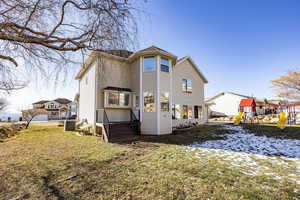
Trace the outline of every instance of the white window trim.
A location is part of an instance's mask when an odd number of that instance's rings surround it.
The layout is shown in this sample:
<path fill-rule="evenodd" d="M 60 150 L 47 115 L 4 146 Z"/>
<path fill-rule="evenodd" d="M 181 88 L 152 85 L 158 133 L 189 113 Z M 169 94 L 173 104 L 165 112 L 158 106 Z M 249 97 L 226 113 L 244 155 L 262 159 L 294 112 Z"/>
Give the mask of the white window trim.
<path fill-rule="evenodd" d="M 105 90 L 104 93 L 104 107 L 107 108 L 122 108 L 126 109 L 131 108 L 132 102 L 131 104 L 132 100 L 132 96 L 133 96 L 131 92 L 123 91 L 107 90 Z M 110 92 L 115 92 L 120 93 L 129 94 L 129 99 L 128 106 L 114 105 L 110 105 L 108 101 L 109 95 L 108 93 Z"/>

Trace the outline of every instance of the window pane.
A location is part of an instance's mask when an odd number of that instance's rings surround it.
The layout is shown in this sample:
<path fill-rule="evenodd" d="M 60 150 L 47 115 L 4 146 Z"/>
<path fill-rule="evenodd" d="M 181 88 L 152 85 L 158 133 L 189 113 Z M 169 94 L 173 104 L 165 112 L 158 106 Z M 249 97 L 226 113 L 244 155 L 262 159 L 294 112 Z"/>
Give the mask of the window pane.
<path fill-rule="evenodd" d="M 120 100 L 120 106 L 128 106 L 129 104 L 129 94 L 125 93 L 120 93 L 120 97 L 119 102 Z"/>
<path fill-rule="evenodd" d="M 161 67 L 161 71 L 165 72 L 169 72 L 169 60 L 164 58 L 161 58 L 160 63 Z"/>
<path fill-rule="evenodd" d="M 192 91 L 192 80 L 187 80 L 187 92 L 191 93 Z"/>
<path fill-rule="evenodd" d="M 109 92 L 108 95 L 109 95 L 108 99 L 108 103 L 109 105 L 118 106 L 119 104 L 119 93 L 117 92 Z"/>
<path fill-rule="evenodd" d="M 164 72 L 169 72 L 169 66 L 163 65 L 161 65 L 161 71 Z"/>
<path fill-rule="evenodd" d="M 145 58 L 144 59 L 144 72 L 155 71 L 156 67 L 154 66 L 156 65 L 155 62 L 155 57 L 147 57 Z"/>
<path fill-rule="evenodd" d="M 182 91 L 186 92 L 187 90 L 187 81 L 188 80 L 184 79 L 182 81 Z"/>
<path fill-rule="evenodd" d="M 192 119 L 193 117 L 193 113 L 192 109 L 193 107 L 192 106 L 188 106 L 188 119 Z"/>
<path fill-rule="evenodd" d="M 188 119 L 188 106 L 187 105 L 183 105 L 182 108 L 182 113 L 183 119 Z"/>
<path fill-rule="evenodd" d="M 169 66 L 169 60 L 164 58 L 161 58 L 161 63 L 162 65 L 166 65 Z"/>
<path fill-rule="evenodd" d="M 154 97 L 153 93 L 149 92 L 144 92 L 144 111 L 147 112 L 154 112 L 155 110 L 155 106 Z"/>
<path fill-rule="evenodd" d="M 163 93 L 162 92 L 160 100 L 161 102 L 161 111 L 165 112 L 169 112 L 169 93 L 167 92 Z"/>
<path fill-rule="evenodd" d="M 178 104 L 176 104 L 175 107 L 175 119 L 180 119 L 181 117 L 181 106 Z"/>

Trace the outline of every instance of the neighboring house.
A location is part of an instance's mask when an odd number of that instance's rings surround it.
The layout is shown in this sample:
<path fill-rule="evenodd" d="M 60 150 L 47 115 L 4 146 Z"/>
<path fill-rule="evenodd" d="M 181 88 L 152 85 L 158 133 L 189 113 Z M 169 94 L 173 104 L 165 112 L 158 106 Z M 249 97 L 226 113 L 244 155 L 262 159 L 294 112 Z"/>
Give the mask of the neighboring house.
<path fill-rule="evenodd" d="M 269 101 L 266 99 L 260 99 L 253 97 L 248 96 L 230 92 L 222 92 L 213 97 L 206 100 L 206 104 L 208 105 L 208 110 L 209 116 L 213 117 L 218 116 L 231 116 L 235 115 L 239 112 L 240 104 L 242 100 L 249 99 L 254 99 L 255 101 L 255 109 L 257 114 L 259 115 L 266 114 L 277 113 L 278 104 L 274 103 L 275 100 Z M 247 107 L 246 110 L 248 111 Z"/>
<path fill-rule="evenodd" d="M 207 103 L 208 107 L 209 116 L 231 116 L 236 115 L 239 111 L 239 107 L 241 100 L 247 98 L 251 98 L 251 97 L 230 92 L 222 92 L 206 100 L 206 105 Z"/>
<path fill-rule="evenodd" d="M 55 120 L 66 119 L 72 117 L 72 115 L 76 115 L 76 108 L 74 108 L 74 103 L 71 101 L 67 99 L 63 98 L 57 98 L 57 99 L 49 101 L 48 100 L 44 100 L 36 102 L 32 104 L 34 109 L 44 109 L 46 110 L 48 114 L 42 115 L 36 117 L 35 120 Z"/>
<path fill-rule="evenodd" d="M 125 124 L 134 121 L 138 121 L 140 125 L 141 134 L 152 135 L 171 134 L 173 127 L 193 123 L 202 123 L 206 122 L 207 118 L 204 107 L 204 85 L 208 81 L 190 57 L 185 57 L 181 59 L 177 60 L 177 56 L 154 46 L 135 52 L 135 53 L 123 50 L 99 51 L 93 51 L 87 59 L 76 77 L 79 81 L 79 108 L 78 112 L 80 121 L 86 121 L 95 128 L 110 123 L 112 130 L 114 124 L 124 124 L 123 128 L 126 129 Z M 108 131 L 108 127 L 104 130 Z"/>

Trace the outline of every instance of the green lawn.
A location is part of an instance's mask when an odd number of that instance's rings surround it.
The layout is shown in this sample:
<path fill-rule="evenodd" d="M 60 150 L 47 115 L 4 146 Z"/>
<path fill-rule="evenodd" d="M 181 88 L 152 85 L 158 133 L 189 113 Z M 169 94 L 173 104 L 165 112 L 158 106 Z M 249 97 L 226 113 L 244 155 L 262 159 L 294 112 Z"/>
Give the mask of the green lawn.
<path fill-rule="evenodd" d="M 98 138 L 91 136 L 85 136 L 81 137 L 72 132 L 63 132 L 60 127 L 34 126 L 15 137 L 11 138 L 0 144 L 0 199 L 8 199 L 18 197 L 25 199 L 149 199 L 153 200 L 162 199 L 279 199 L 300 199 L 300 189 L 295 180 L 300 180 L 299 171 L 299 160 L 275 158 L 253 157 L 258 165 L 259 171 L 249 172 L 250 167 L 245 162 L 240 165 L 231 161 L 232 154 L 226 151 L 201 149 L 197 150 L 192 150 L 184 145 L 196 141 L 204 141 L 219 138 L 218 134 L 226 132 L 217 126 L 204 126 L 182 131 L 177 131 L 175 135 L 155 137 L 140 137 L 138 140 L 122 144 L 110 144 L 104 143 Z"/>

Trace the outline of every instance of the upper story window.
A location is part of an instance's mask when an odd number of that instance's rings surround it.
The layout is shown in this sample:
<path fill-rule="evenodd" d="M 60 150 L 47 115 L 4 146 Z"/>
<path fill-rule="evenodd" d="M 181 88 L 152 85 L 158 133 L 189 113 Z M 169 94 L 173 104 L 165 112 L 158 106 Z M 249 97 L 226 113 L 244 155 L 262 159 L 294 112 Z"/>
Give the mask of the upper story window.
<path fill-rule="evenodd" d="M 184 79 L 182 79 L 182 91 L 188 93 L 192 93 L 192 80 Z"/>
<path fill-rule="evenodd" d="M 55 109 L 59 107 L 55 104 L 53 103 L 52 103 L 51 103 L 47 105 L 47 108 L 50 109 Z"/>
<path fill-rule="evenodd" d="M 162 72 L 169 72 L 169 60 L 165 58 L 161 58 L 160 61 L 160 67 Z"/>
<path fill-rule="evenodd" d="M 156 70 L 156 66 L 155 57 L 145 57 L 144 60 L 144 72 L 149 72 L 154 71 Z"/>

